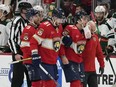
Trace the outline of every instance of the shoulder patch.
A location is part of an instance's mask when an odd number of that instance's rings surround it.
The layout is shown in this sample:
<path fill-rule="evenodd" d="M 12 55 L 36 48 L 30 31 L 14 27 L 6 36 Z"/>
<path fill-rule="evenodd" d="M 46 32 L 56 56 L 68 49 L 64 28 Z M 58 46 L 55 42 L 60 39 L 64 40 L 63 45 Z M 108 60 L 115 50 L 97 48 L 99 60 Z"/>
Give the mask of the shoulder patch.
<path fill-rule="evenodd" d="M 28 34 L 29 33 L 25 33 L 24 36 L 24 38 L 22 38 L 26 41 L 29 39 Z"/>
<path fill-rule="evenodd" d="M 40 28 L 37 33 L 40 37 L 42 34 L 43 34 L 44 30 L 45 29 Z"/>

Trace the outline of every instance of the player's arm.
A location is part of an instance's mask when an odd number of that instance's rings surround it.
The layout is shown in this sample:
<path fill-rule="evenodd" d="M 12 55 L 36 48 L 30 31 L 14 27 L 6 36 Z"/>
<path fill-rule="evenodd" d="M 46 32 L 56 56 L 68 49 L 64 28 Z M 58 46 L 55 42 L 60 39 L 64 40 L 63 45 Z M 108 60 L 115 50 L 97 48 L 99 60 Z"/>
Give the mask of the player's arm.
<path fill-rule="evenodd" d="M 97 43 L 96 52 L 96 56 L 100 66 L 99 71 L 101 74 L 101 76 L 104 72 L 105 63 L 104 62 L 104 57 L 100 43 L 98 39 L 97 38 Z"/>

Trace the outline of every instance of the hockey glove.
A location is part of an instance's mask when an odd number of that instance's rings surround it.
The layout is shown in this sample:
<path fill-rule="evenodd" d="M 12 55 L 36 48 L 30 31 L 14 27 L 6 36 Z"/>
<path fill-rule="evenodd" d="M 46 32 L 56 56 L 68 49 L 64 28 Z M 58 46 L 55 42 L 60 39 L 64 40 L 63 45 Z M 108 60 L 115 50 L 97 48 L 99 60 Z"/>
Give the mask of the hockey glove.
<path fill-rule="evenodd" d="M 62 67 L 63 68 L 67 69 L 70 68 L 71 64 L 70 63 L 68 64 L 63 64 Z"/>
<path fill-rule="evenodd" d="M 99 72 L 102 76 L 104 72 L 104 68 L 100 67 L 99 70 Z"/>
<path fill-rule="evenodd" d="M 63 43 L 66 47 L 70 47 L 71 43 L 72 45 L 72 41 L 71 37 L 65 36 L 64 36 L 62 40 Z"/>
<path fill-rule="evenodd" d="M 112 46 L 110 45 L 106 47 L 106 49 L 108 53 L 108 54 L 113 52 L 114 50 Z"/>
<path fill-rule="evenodd" d="M 108 55 L 106 55 L 106 59 L 105 57 L 106 61 L 108 61 L 110 56 Z"/>
<path fill-rule="evenodd" d="M 41 62 L 40 55 L 36 54 L 32 54 L 32 64 L 37 67 L 39 67 L 39 65 Z"/>

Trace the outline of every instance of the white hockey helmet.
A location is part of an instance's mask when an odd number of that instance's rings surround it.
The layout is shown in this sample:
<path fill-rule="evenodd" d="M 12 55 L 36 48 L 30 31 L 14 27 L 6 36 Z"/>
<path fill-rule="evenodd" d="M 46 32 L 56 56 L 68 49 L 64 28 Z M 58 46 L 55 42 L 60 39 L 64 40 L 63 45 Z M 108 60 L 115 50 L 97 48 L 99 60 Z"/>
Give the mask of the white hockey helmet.
<path fill-rule="evenodd" d="M 31 4 L 33 6 L 39 3 L 37 2 L 40 0 L 19 0 L 18 4 L 19 3 L 26 2 Z"/>
<path fill-rule="evenodd" d="M 10 7 L 9 6 L 4 4 L 0 4 L 0 10 L 4 11 L 3 12 L 3 14 L 8 15 L 6 14 L 10 13 Z"/>
<path fill-rule="evenodd" d="M 104 14 L 106 10 L 105 9 L 103 6 L 98 6 L 95 8 L 95 12 L 104 12 Z"/>
<path fill-rule="evenodd" d="M 44 8 L 43 10 L 42 6 L 38 5 L 36 5 L 32 8 L 34 9 L 38 11 L 39 11 L 43 12 Z"/>

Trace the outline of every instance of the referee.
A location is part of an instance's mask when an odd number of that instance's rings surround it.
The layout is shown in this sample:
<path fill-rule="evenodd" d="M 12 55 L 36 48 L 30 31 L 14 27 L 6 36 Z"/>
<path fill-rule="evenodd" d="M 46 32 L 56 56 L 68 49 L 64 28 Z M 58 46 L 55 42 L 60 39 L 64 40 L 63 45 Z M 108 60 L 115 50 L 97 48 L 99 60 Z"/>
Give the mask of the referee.
<path fill-rule="evenodd" d="M 21 41 L 20 42 L 20 37 L 25 26 L 27 25 L 28 21 L 27 21 L 25 16 L 26 12 L 26 9 L 31 8 L 32 8 L 31 4 L 26 2 L 20 2 L 18 6 L 20 13 L 20 15 L 15 18 L 12 23 L 11 28 L 10 34 L 9 41 L 10 48 L 12 52 L 12 57 L 13 61 L 20 60 L 21 60 L 23 54 L 22 53 L 20 49 L 20 45 Z M 27 79 L 27 81 L 28 87 L 31 87 L 31 83 L 28 76 L 28 73 L 25 66 L 22 64 L 22 62 L 18 63 L 13 65 L 13 76 L 11 84 L 11 87 L 22 87 L 24 76 L 24 72 L 25 72 Z"/>

